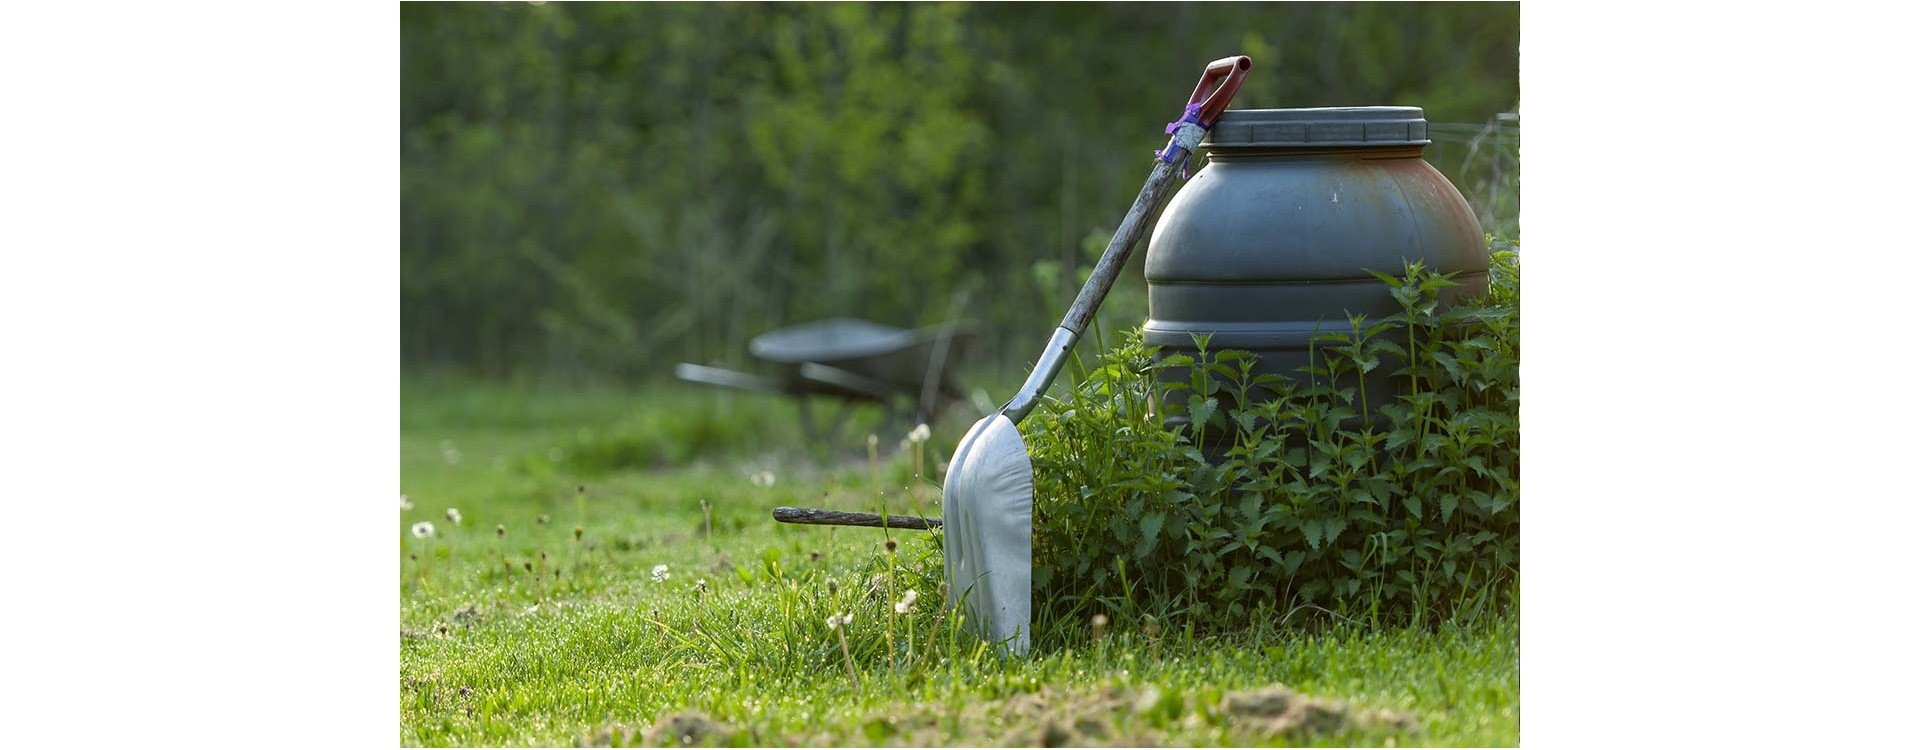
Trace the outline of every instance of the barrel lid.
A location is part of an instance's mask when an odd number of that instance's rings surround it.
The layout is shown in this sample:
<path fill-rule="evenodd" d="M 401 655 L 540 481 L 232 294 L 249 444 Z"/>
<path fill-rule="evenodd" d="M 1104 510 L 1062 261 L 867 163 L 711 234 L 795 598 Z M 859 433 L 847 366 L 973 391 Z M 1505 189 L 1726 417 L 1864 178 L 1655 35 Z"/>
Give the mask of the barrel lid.
<path fill-rule="evenodd" d="M 1228 110 L 1217 120 L 1199 145 L 1203 147 L 1372 146 L 1413 146 L 1429 144 L 1427 125 L 1422 108 L 1403 106 L 1366 106 L 1308 108 Z"/>

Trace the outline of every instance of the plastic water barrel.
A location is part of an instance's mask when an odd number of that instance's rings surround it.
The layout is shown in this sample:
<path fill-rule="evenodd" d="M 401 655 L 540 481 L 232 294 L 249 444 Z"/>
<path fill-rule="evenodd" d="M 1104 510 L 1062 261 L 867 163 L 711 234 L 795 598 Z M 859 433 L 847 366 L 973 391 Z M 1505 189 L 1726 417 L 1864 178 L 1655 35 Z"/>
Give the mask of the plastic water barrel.
<path fill-rule="evenodd" d="M 1315 334 L 1350 330 L 1348 313 L 1360 313 L 1373 322 L 1401 311 L 1389 288 L 1368 270 L 1399 275 L 1408 260 L 1457 276 L 1443 303 L 1486 292 L 1490 252 L 1473 211 L 1454 185 L 1422 157 L 1428 140 L 1426 119 L 1418 106 L 1227 110 L 1200 144 L 1210 159 L 1169 202 L 1151 236 L 1145 261 L 1150 316 L 1144 326 L 1144 343 L 1162 347 L 1162 355 L 1195 351 L 1194 334 L 1211 335 L 1209 350 L 1242 349 L 1258 354 L 1258 372 L 1278 374 L 1301 384 Z M 1367 383 L 1368 401 L 1376 405 L 1394 397 L 1386 368 L 1377 368 Z M 1161 371 L 1164 379 L 1186 378 L 1183 371 Z"/>

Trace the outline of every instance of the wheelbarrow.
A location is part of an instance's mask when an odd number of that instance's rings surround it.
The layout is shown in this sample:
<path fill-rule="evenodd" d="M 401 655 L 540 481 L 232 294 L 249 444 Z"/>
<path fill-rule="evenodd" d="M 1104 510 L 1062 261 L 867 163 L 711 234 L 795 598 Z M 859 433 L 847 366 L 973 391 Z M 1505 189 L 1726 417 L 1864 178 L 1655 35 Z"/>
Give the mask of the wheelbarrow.
<path fill-rule="evenodd" d="M 906 432 L 900 414 L 910 414 L 913 422 L 929 422 L 945 408 L 966 398 L 953 379 L 950 365 L 974 335 L 969 324 L 956 320 L 916 329 L 902 329 L 856 318 L 841 317 L 795 325 L 763 333 L 749 342 L 749 352 L 771 374 L 759 374 L 684 362 L 675 366 L 675 376 L 684 381 L 741 390 L 790 396 L 798 401 L 802 431 L 813 445 L 837 445 L 839 433 L 858 404 L 878 404 L 884 411 L 883 430 Z M 838 401 L 840 408 L 823 432 L 816 423 L 810 404 L 816 396 Z"/>

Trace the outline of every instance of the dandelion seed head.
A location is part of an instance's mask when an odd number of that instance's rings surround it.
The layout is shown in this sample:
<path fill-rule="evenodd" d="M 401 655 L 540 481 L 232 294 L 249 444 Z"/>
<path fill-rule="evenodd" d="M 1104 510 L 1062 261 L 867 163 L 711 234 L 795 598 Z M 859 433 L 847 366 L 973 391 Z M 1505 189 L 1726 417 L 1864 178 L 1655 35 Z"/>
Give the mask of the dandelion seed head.
<path fill-rule="evenodd" d="M 504 524 L 496 524 L 496 533 L 499 538 L 504 538 L 506 531 Z"/>
<path fill-rule="evenodd" d="M 429 522 L 422 521 L 413 525 L 412 530 L 413 536 L 417 538 L 426 538 L 432 536 L 435 532 L 434 526 Z"/>
<path fill-rule="evenodd" d="M 462 517 L 460 511 L 456 508 L 448 508 L 445 513 L 446 518 L 451 524 L 460 525 Z"/>
<path fill-rule="evenodd" d="M 657 583 L 664 582 L 670 578 L 669 567 L 665 564 L 660 564 L 653 567 L 651 572 L 652 580 Z"/>
<path fill-rule="evenodd" d="M 907 614 L 914 606 L 918 598 L 917 590 L 910 589 L 904 596 L 900 602 L 896 603 L 894 609 L 897 614 Z"/>
<path fill-rule="evenodd" d="M 404 494 L 400 494 L 400 509 L 403 511 L 408 511 L 414 508 L 412 501 Z"/>
<path fill-rule="evenodd" d="M 921 423 L 914 428 L 908 435 L 908 440 L 915 445 L 927 442 L 931 436 L 930 427 L 925 423 Z"/>

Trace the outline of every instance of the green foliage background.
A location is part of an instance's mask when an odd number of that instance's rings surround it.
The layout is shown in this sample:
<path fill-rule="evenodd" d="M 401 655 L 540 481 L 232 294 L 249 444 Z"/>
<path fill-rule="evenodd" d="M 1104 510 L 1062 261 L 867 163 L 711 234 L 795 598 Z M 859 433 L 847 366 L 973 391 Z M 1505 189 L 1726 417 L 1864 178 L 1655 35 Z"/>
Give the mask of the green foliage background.
<path fill-rule="evenodd" d="M 1236 108 L 1417 104 L 1434 123 L 1485 123 L 1518 107 L 1518 3 L 1241 4 L 402 3 L 402 355 L 409 368 L 458 369 L 493 376 L 535 373 L 629 378 L 656 375 L 678 360 L 739 364 L 751 336 L 780 325 L 841 314 L 907 327 L 940 320 L 953 292 L 974 289 L 969 316 L 985 325 L 975 364 L 1024 358 L 1070 300 L 1079 277 L 1139 188 L 1163 123 L 1175 116 L 1205 62 L 1235 52 L 1255 58 Z M 1516 165 L 1487 160 L 1488 140 L 1439 129 L 1429 155 L 1503 235 L 1517 210 Z M 1127 274 L 1102 313 L 1120 329 L 1145 317 L 1138 272 Z"/>

